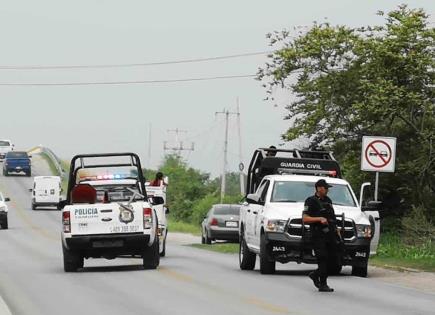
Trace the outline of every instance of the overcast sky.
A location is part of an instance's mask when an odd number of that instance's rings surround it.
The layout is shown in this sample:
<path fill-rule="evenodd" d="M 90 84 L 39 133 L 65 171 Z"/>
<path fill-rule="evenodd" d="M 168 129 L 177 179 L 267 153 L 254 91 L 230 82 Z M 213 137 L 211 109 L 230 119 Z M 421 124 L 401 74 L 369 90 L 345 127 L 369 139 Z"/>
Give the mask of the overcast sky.
<path fill-rule="evenodd" d="M 52 0 L 5 1 L 0 0 L 0 66 L 127 64 L 179 60 L 266 51 L 270 49 L 264 34 L 275 30 L 290 29 L 296 26 L 309 26 L 314 20 L 354 26 L 383 23 L 382 19 L 374 14 L 379 10 L 389 11 L 401 3 L 407 3 L 412 7 L 423 7 L 433 17 L 435 10 L 435 0 L 415 1 L 371 0 L 357 1 L 331 0 L 305 1 L 275 0 L 264 1 L 226 0 L 215 1 L 197 0 L 150 1 L 142 0 L 76 0 L 72 1 Z M 286 96 L 278 107 L 264 101 L 265 91 L 257 80 L 245 79 L 194 82 L 98 86 L 0 87 L 0 138 L 11 139 L 18 148 L 26 149 L 39 144 L 52 148 L 61 158 L 68 159 L 76 153 L 131 151 L 139 153 L 146 166 L 157 167 L 163 156 L 163 141 L 175 141 L 174 134 L 167 133 L 167 129 L 183 129 L 189 131 L 180 135 L 185 144 L 195 141 L 195 151 L 183 153 L 191 166 L 217 175 L 222 168 L 224 129 L 224 116 L 215 116 L 215 112 L 225 109 L 236 111 L 236 97 L 240 99 L 243 156 L 246 164 L 255 147 L 282 144 L 280 136 L 290 124 L 283 120 Z M 10 83 L 160 80 L 217 76 L 254 74 L 266 60 L 264 55 L 200 63 L 124 68 L 95 69 L 21 70 L 0 70 L 0 83 Z M 232 116 L 230 122 L 229 157 L 229 170 L 236 170 L 239 162 L 236 118 Z M 152 123 L 151 162 L 148 158 L 148 135 Z"/>

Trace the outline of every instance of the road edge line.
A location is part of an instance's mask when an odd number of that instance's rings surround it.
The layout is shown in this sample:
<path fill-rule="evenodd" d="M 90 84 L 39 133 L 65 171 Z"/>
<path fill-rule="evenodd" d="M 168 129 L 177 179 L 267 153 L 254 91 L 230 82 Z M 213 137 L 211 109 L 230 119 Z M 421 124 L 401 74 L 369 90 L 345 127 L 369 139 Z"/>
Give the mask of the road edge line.
<path fill-rule="evenodd" d="M 4 300 L 0 294 L 0 314 L 5 315 L 12 315 L 12 311 L 11 313 L 10 309 L 7 304 Z"/>

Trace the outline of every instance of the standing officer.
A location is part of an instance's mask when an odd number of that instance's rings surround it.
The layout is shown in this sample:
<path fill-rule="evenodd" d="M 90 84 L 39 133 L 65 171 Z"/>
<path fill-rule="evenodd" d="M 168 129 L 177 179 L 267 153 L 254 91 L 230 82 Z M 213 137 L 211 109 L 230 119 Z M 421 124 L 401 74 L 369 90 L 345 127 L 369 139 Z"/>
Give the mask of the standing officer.
<path fill-rule="evenodd" d="M 327 265 L 328 259 L 336 258 L 337 254 L 336 242 L 337 244 L 337 231 L 335 215 L 331 199 L 327 196 L 328 190 L 331 186 L 324 179 L 320 179 L 315 184 L 316 191 L 314 195 L 306 199 L 305 204 L 305 213 L 303 217 L 304 223 L 310 224 L 310 229 L 312 232 L 312 241 L 318 265 L 318 269 L 310 273 L 309 276 L 320 292 L 333 292 L 334 290 L 328 286 L 327 282 L 328 270 Z"/>

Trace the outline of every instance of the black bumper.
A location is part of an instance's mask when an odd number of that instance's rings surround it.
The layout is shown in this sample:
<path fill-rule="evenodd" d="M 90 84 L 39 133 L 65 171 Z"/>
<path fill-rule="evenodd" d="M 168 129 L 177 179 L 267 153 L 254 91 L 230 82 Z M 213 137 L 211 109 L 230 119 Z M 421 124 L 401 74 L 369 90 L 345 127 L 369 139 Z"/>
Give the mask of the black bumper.
<path fill-rule="evenodd" d="M 312 242 L 303 240 L 300 238 L 293 238 L 284 233 L 267 233 L 266 236 L 268 243 L 268 253 L 270 259 L 285 263 L 292 261 L 295 261 L 299 263 L 317 263 L 316 257 L 314 255 Z M 365 239 L 357 238 L 350 242 L 345 242 L 344 246 L 343 265 L 360 266 L 366 265 L 370 254 L 370 239 Z"/>
<path fill-rule="evenodd" d="M 142 254 L 144 249 L 147 248 L 150 240 L 150 236 L 140 233 L 136 234 L 121 234 L 99 235 L 72 236 L 71 238 L 65 238 L 65 242 L 69 250 L 81 252 L 84 255 L 90 257 L 100 257 L 108 254 L 119 255 L 132 255 L 136 254 L 138 255 Z"/>

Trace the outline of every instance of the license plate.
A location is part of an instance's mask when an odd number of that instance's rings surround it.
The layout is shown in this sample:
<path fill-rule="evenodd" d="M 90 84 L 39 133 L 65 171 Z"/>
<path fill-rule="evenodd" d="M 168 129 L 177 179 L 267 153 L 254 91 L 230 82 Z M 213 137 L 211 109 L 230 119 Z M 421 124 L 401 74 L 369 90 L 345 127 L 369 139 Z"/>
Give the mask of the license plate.
<path fill-rule="evenodd" d="M 94 241 L 93 243 L 93 247 L 96 248 L 116 247 L 122 247 L 123 245 L 123 240 L 116 240 L 114 241 Z"/>
<path fill-rule="evenodd" d="M 238 222 L 236 221 L 226 221 L 226 227 L 238 227 Z"/>

